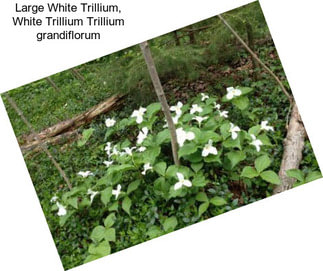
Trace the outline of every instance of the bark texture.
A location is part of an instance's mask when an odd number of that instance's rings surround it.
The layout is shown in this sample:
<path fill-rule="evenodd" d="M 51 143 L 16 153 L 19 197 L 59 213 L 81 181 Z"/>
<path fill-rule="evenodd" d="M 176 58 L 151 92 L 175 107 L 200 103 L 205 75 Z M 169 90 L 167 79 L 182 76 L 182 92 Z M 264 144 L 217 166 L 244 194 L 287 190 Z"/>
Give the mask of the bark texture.
<path fill-rule="evenodd" d="M 71 131 L 52 137 L 46 138 L 44 139 L 39 141 L 35 140 L 29 143 L 23 144 L 25 145 L 20 146 L 21 151 L 25 154 L 25 153 L 30 151 L 37 152 L 42 150 L 40 146 L 42 144 L 50 144 L 55 145 L 60 144 L 64 144 L 70 141 L 73 141 L 81 137 L 79 133 L 79 129 Z"/>
<path fill-rule="evenodd" d="M 304 141 L 306 136 L 306 132 L 300 115 L 296 104 L 294 104 L 293 107 L 290 120 L 288 127 L 286 139 L 285 137 L 284 142 L 284 151 L 281 166 L 279 173 L 279 176 L 281 180 L 281 184 L 275 187 L 274 194 L 276 194 L 289 189 L 294 185 L 295 179 L 287 176 L 286 171 L 290 169 L 295 169 L 299 168 L 300 163 L 302 159 L 302 154 L 304 147 Z"/>
<path fill-rule="evenodd" d="M 180 164 L 178 157 L 178 148 L 176 132 L 175 126 L 170 112 L 169 106 L 166 99 L 165 94 L 158 75 L 150 50 L 147 40 L 146 42 L 141 43 L 140 46 L 146 62 L 150 76 L 154 86 L 155 91 L 160 102 L 170 131 L 171 136 L 171 140 L 173 159 L 175 164 L 178 165 Z"/>

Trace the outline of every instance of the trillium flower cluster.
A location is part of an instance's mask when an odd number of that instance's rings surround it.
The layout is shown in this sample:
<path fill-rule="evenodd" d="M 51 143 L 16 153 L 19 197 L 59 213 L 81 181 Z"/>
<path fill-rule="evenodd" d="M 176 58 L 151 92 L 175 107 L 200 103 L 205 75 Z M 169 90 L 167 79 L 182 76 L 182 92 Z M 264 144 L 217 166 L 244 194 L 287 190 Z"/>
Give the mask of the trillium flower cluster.
<path fill-rule="evenodd" d="M 206 145 L 205 145 L 203 149 L 202 154 L 203 157 L 207 157 L 210 154 L 217 155 L 218 153 L 217 148 L 212 145 L 213 143 L 214 142 L 210 139 Z"/>
<path fill-rule="evenodd" d="M 116 196 L 115 197 L 116 200 L 119 196 L 120 195 L 122 186 L 119 184 L 118 184 L 116 189 L 113 189 L 112 191 L 112 195 Z"/>
<path fill-rule="evenodd" d="M 194 115 L 193 120 L 196 120 L 198 122 L 199 126 L 200 126 L 203 121 L 209 118 L 207 117 L 195 116 Z"/>
<path fill-rule="evenodd" d="M 183 103 L 179 101 L 177 104 L 178 105 L 172 106 L 170 107 L 170 111 L 174 111 L 176 115 L 176 116 L 180 116 L 182 115 L 182 111 L 181 109 L 183 105 Z"/>
<path fill-rule="evenodd" d="M 182 173 L 178 172 L 179 173 L 176 173 L 178 180 L 178 181 L 174 186 L 174 190 L 177 190 L 183 187 L 183 186 L 190 187 L 192 186 L 192 182 L 189 180 L 184 178 L 184 175 Z"/>
<path fill-rule="evenodd" d="M 258 153 L 260 151 L 260 147 L 264 144 L 263 143 L 261 140 L 257 139 L 255 135 L 253 134 L 251 134 L 252 142 L 250 144 L 255 146 L 255 147 Z"/>
<path fill-rule="evenodd" d="M 141 106 L 138 110 L 134 110 L 131 116 L 131 117 L 135 117 L 136 118 L 136 122 L 139 124 L 143 122 L 143 118 L 144 114 L 145 113 L 147 109 L 142 107 Z"/>
<path fill-rule="evenodd" d="M 90 171 L 82 171 L 78 172 L 78 175 L 83 176 L 81 177 L 85 178 L 89 176 L 94 176 L 94 174 Z"/>
<path fill-rule="evenodd" d="M 181 148 L 183 146 L 185 141 L 187 140 L 190 141 L 194 139 L 195 138 L 195 134 L 193 132 L 189 131 L 188 132 L 184 131 L 184 130 L 181 126 L 181 128 L 176 129 L 176 134 L 178 143 Z"/>
<path fill-rule="evenodd" d="M 227 90 L 226 98 L 229 100 L 234 99 L 232 98 L 237 97 L 241 95 L 242 93 L 243 92 L 239 89 L 237 89 L 233 87 L 228 87 Z"/>
<path fill-rule="evenodd" d="M 262 121 L 261 124 L 261 130 L 270 131 L 274 131 L 274 128 L 271 126 L 267 125 L 268 123 L 267 119 L 266 121 Z"/>
<path fill-rule="evenodd" d="M 88 189 L 87 194 L 90 195 L 90 201 L 92 204 L 94 197 L 100 192 L 96 191 L 92 191 L 91 189 Z"/>
<path fill-rule="evenodd" d="M 141 173 L 142 175 L 146 175 L 146 173 L 147 171 L 152 169 L 153 168 L 150 163 L 145 163 L 144 165 L 144 169 Z"/>
<path fill-rule="evenodd" d="M 231 133 L 232 139 L 236 139 L 238 136 L 238 132 L 239 132 L 241 131 L 239 127 L 234 125 L 233 123 L 230 123 L 230 127 L 229 132 Z"/>
<path fill-rule="evenodd" d="M 64 206 L 57 201 L 56 204 L 58 208 L 58 210 L 57 215 L 60 216 L 65 216 L 67 214 L 67 210 L 66 210 L 65 206 Z"/>
<path fill-rule="evenodd" d="M 115 125 L 116 121 L 114 119 L 108 118 L 105 120 L 105 124 L 109 129 L 109 127 L 113 127 Z"/>
<path fill-rule="evenodd" d="M 190 110 L 190 114 L 201 113 L 203 111 L 202 107 L 201 107 L 197 104 L 193 104 Z"/>
<path fill-rule="evenodd" d="M 192 101 L 194 102 L 184 105 L 180 100 L 170 108 L 176 129 L 176 135 L 179 148 L 179 156 L 183 161 L 192 163 L 184 163 L 168 176 L 168 170 L 172 165 L 167 165 L 166 161 L 160 160 L 162 149 L 161 144 L 169 144 L 169 134 L 154 128 L 154 122 L 157 117 L 152 118 L 159 107 L 154 109 L 141 107 L 133 111 L 130 118 L 123 120 L 122 125 L 118 123 L 117 129 L 125 124 L 129 126 L 134 124 L 134 117 L 139 128 L 131 132 L 129 138 L 123 142 L 107 142 L 103 149 L 109 157 L 99 163 L 106 166 L 107 175 L 117 173 L 122 170 L 118 180 L 114 179 L 115 175 L 110 175 L 112 180 L 107 181 L 110 195 L 105 197 L 113 201 L 128 198 L 131 191 L 144 181 L 148 185 L 148 179 L 156 175 L 169 184 L 169 194 L 174 193 L 175 197 L 182 193 L 193 193 L 194 189 L 188 189 L 193 186 L 203 187 L 203 181 L 196 183 L 197 170 L 200 170 L 203 176 L 207 179 L 203 168 L 206 163 L 221 163 L 223 157 L 228 157 L 228 153 L 235 155 L 240 152 L 260 152 L 262 147 L 267 144 L 263 132 L 274 131 L 274 126 L 270 126 L 268 120 L 264 120 L 259 124 L 253 127 L 247 132 L 232 122 L 225 119 L 229 117 L 229 112 L 211 97 L 207 93 L 202 93 Z M 94 185 L 94 178 L 89 178 L 87 182 L 82 182 L 86 188 L 82 190 L 82 195 L 92 204 L 97 195 L 101 193 L 101 201 L 105 200 L 104 193 L 101 189 L 102 180 L 99 185 Z M 67 214 L 68 201 L 59 201 L 56 195 L 52 197 L 51 202 L 56 204 L 58 208 L 57 216 L 63 216 Z M 230 100 L 242 95 L 242 90 L 235 88 L 229 87 L 223 101 Z M 109 128 L 115 126 L 117 122 L 111 118 L 106 118 L 105 125 Z M 76 173 L 84 178 L 95 175 L 90 170 Z M 125 184 L 129 180 L 128 171 L 130 176 L 136 176 L 135 183 Z M 201 169 L 193 168 L 193 164 L 201 164 Z M 115 132 L 115 129 L 108 129 L 109 132 Z M 198 161 L 191 160 L 190 155 Z M 248 147 L 245 151 L 242 147 Z M 121 191 L 123 186 L 125 192 Z"/>
<path fill-rule="evenodd" d="M 50 201 L 51 203 L 55 203 L 58 209 L 57 215 L 60 216 L 65 216 L 67 213 L 66 207 L 61 204 L 58 200 L 58 198 L 56 195 L 52 197 Z"/>
<path fill-rule="evenodd" d="M 137 139 L 137 144 L 139 144 L 139 145 L 143 143 L 143 142 L 147 137 L 148 133 L 148 129 L 147 127 L 143 127 L 141 131 L 139 133 Z"/>

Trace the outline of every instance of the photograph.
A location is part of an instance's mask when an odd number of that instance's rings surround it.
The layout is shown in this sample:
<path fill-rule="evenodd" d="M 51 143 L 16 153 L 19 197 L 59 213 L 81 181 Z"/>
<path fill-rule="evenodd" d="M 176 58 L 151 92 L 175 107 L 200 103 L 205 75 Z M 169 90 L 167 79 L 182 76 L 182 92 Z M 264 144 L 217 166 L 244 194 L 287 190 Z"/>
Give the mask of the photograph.
<path fill-rule="evenodd" d="M 258 1 L 193 24 L 47 77 L 1 94 L 14 132 L 63 266 L 67 270 L 224 213 L 321 178 L 321 172 L 269 29 Z"/>

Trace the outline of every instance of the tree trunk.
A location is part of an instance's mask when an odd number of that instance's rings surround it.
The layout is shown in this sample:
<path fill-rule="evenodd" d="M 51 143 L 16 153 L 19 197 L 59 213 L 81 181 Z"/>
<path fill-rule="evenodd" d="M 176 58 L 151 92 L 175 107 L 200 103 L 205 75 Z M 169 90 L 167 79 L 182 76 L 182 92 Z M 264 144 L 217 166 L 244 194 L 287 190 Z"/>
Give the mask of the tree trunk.
<path fill-rule="evenodd" d="M 53 80 L 49 77 L 46 77 L 46 81 L 57 91 L 61 91 L 60 90 Z"/>
<path fill-rule="evenodd" d="M 83 82 L 85 81 L 85 78 L 81 75 L 77 69 L 73 68 L 72 67 L 71 71 L 75 78 Z"/>
<path fill-rule="evenodd" d="M 140 46 L 146 62 L 150 76 L 154 86 L 155 91 L 160 102 L 170 131 L 171 139 L 172 150 L 174 163 L 177 165 L 181 164 L 180 163 L 178 157 L 178 147 L 177 140 L 176 131 L 174 123 L 172 119 L 171 113 L 166 99 L 165 94 L 158 75 L 150 50 L 147 40 L 146 42 L 141 43 Z"/>
<path fill-rule="evenodd" d="M 302 152 L 304 147 L 304 143 L 306 132 L 297 107 L 296 104 L 294 104 L 291 115 L 291 118 L 288 126 L 287 135 L 284 141 L 284 151 L 281 166 L 279 173 L 279 176 L 281 180 L 281 184 L 275 187 L 274 194 L 276 194 L 289 189 L 292 188 L 295 181 L 295 179 L 287 176 L 286 171 L 290 169 L 298 169 L 302 158 Z"/>
<path fill-rule="evenodd" d="M 175 41 L 176 46 L 180 46 L 180 39 L 179 39 L 177 31 L 175 31 L 177 30 L 173 31 L 173 33 Z"/>
<path fill-rule="evenodd" d="M 195 36 L 195 32 L 194 34 L 195 30 L 193 29 L 191 29 L 188 33 L 191 46 L 192 45 L 196 43 Z"/>

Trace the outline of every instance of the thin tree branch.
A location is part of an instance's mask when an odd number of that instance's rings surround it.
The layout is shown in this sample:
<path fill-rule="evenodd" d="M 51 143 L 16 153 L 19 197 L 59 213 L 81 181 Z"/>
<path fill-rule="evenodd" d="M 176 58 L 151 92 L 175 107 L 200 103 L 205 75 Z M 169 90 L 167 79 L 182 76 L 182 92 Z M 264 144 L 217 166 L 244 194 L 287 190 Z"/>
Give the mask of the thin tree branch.
<path fill-rule="evenodd" d="M 152 57 L 150 49 L 147 41 L 140 43 L 140 47 L 144 56 L 148 69 L 149 73 L 155 89 L 155 91 L 160 102 L 170 131 L 171 137 L 171 142 L 172 148 L 173 158 L 175 165 L 180 165 L 180 162 L 178 158 L 178 146 L 177 141 L 176 130 L 170 111 L 169 106 L 166 99 L 165 94 L 158 75 L 153 58 Z"/>
<path fill-rule="evenodd" d="M 283 92 L 286 96 L 291 104 L 295 103 L 293 98 L 288 92 L 284 86 L 279 78 L 272 72 L 270 68 L 265 65 L 259 58 L 250 48 L 243 40 L 239 35 L 230 25 L 222 16 L 223 15 L 217 15 L 224 24 L 232 33 L 238 40 L 243 46 L 251 55 L 272 77 L 276 80 Z"/>
<path fill-rule="evenodd" d="M 71 71 L 75 78 L 83 82 L 85 81 L 85 79 L 80 73 L 77 69 L 73 68 L 72 67 Z"/>
<path fill-rule="evenodd" d="M 4 95 L 10 104 L 13 108 L 30 130 L 35 136 L 37 141 L 39 141 L 40 145 L 40 146 L 42 149 L 47 155 L 51 161 L 57 169 L 62 177 L 66 183 L 69 189 L 72 189 L 72 187 L 71 183 L 63 170 L 55 159 L 50 152 L 47 147 L 46 143 L 41 142 L 41 140 L 35 131 L 30 123 L 25 117 L 22 112 L 12 98 L 6 93 Z"/>
<path fill-rule="evenodd" d="M 46 80 L 56 91 L 60 91 L 59 87 L 58 87 L 52 79 L 48 76 L 47 78 L 46 76 Z"/>

